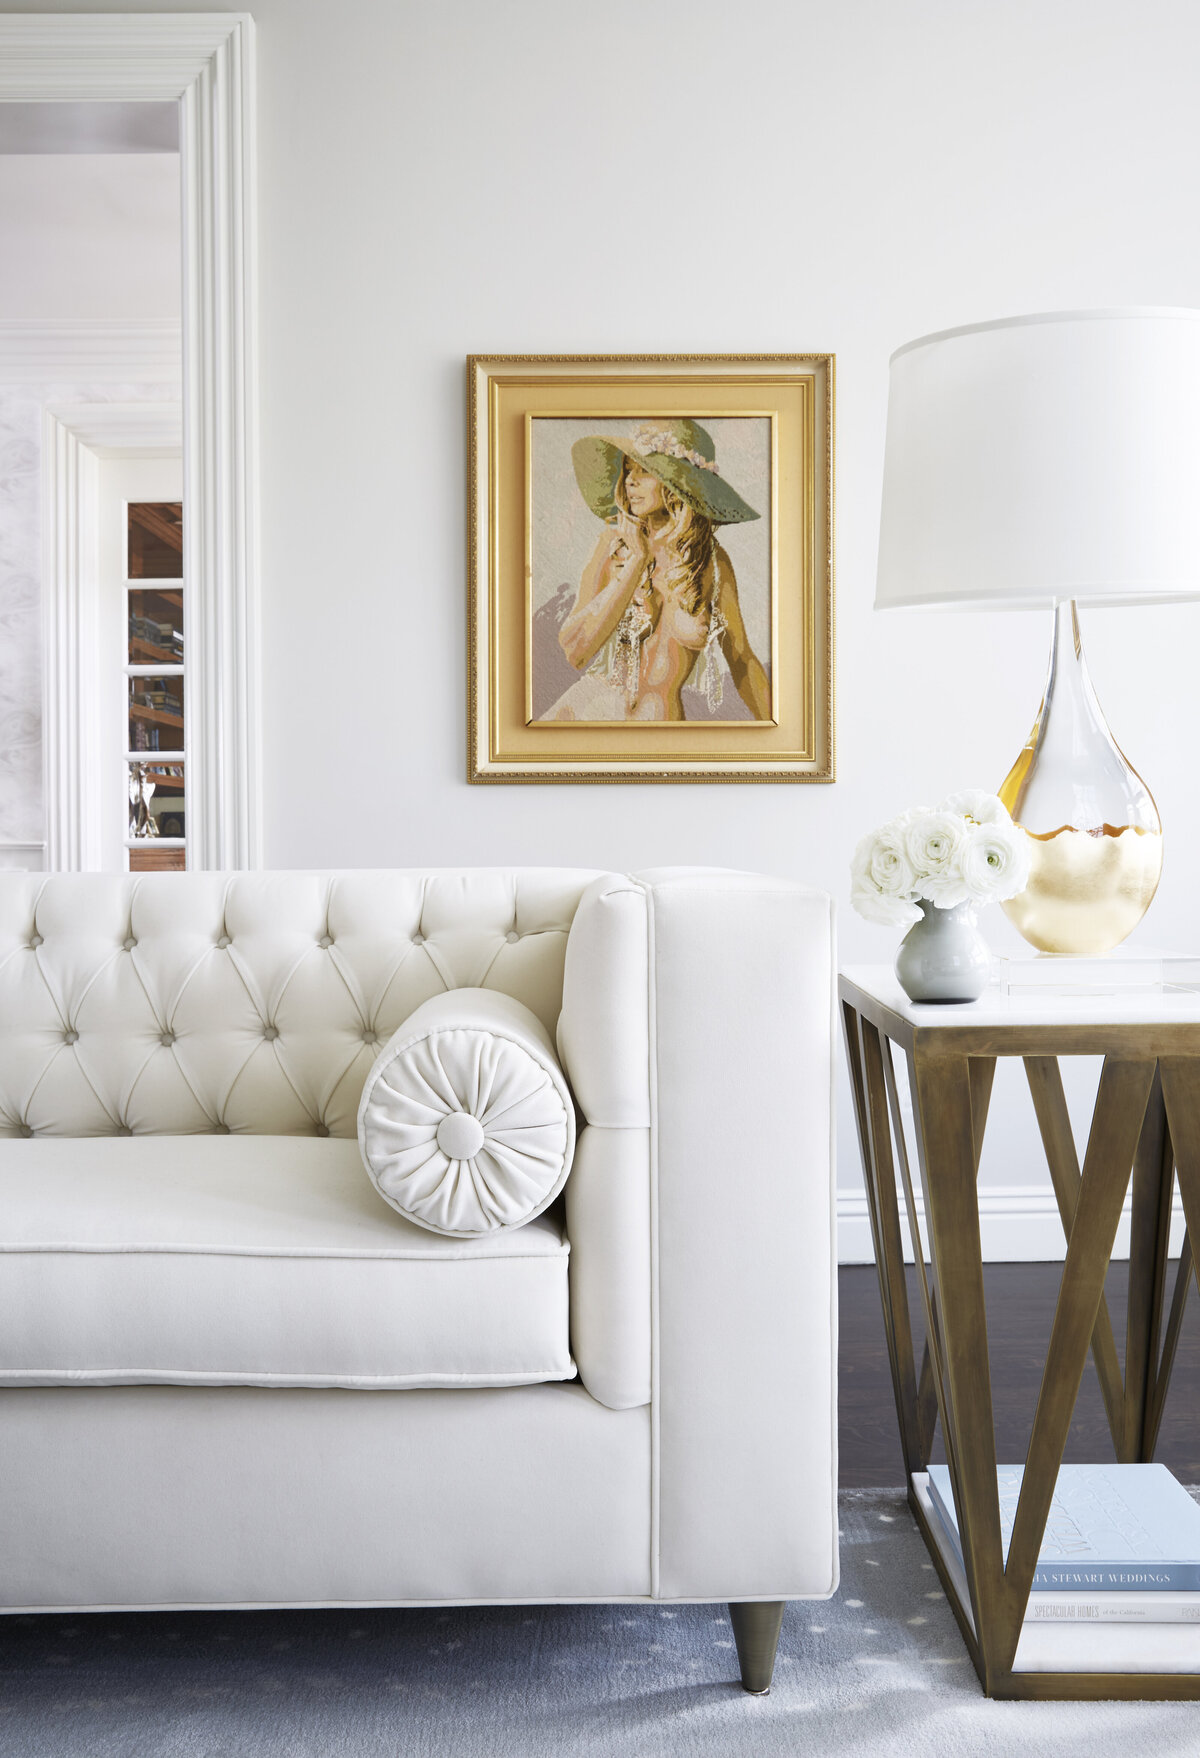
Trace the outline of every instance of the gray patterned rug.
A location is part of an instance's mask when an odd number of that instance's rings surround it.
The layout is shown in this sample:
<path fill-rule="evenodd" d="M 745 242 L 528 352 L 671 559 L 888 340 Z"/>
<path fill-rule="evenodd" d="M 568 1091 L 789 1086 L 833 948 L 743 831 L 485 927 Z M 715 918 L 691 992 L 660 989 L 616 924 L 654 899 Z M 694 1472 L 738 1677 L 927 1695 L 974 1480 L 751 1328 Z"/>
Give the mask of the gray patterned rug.
<path fill-rule="evenodd" d="M 1127 1758 L 1132 1750 L 1159 1758 L 1194 1758 L 1200 1738 L 1194 1704 L 1004 1704 L 985 1701 L 900 1491 L 857 1491 L 842 1496 L 842 1587 L 831 1603 L 792 1605 L 785 1618 L 774 1690 L 752 1700 L 738 1689 L 732 1637 L 721 1607 L 571 1607 L 495 1610 L 178 1614 L 0 1619 L 0 1753 L 5 1758 L 471 1758 L 558 1758 L 566 1752 L 605 1758 L 781 1758 L 887 1754 L 920 1758 Z"/>

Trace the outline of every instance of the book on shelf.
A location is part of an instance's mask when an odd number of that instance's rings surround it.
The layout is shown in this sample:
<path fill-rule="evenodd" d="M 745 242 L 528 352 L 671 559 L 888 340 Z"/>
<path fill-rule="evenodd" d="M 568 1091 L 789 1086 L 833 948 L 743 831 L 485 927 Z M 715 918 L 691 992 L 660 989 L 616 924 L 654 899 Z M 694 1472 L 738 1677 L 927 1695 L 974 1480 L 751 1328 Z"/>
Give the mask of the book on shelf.
<path fill-rule="evenodd" d="M 1025 1622 L 1114 1623 L 1177 1623 L 1200 1624 L 1200 1593 L 1164 1591 L 1144 1592 L 1126 1590 L 1088 1593 L 1031 1592 L 1025 1616 Z"/>
<path fill-rule="evenodd" d="M 1132 1622 L 1200 1622 L 1200 1508 L 1164 1466 L 1153 1464 L 1111 1465 L 1061 1465 L 1034 1576 L 1025 1621 Z M 931 1508 L 961 1564 L 962 1550 L 947 1466 L 930 1466 L 928 1483 Z M 1002 1543 L 1007 1558 L 1023 1474 L 1023 1466 L 997 1467 Z"/>
<path fill-rule="evenodd" d="M 1113 1617 L 1073 1620 L 1054 1620 L 1025 1616 L 1013 1665 L 1014 1673 L 1155 1674 L 1200 1673 L 1200 1622 L 1132 1620 Z M 956 1602 L 968 1630 L 975 1632 L 974 1617 L 963 1566 L 932 1503 L 927 1472 L 917 1472 L 911 1479 L 912 1492 L 927 1524 L 931 1551 L 939 1558 L 951 1598 Z M 1105 1600 L 1114 1601 L 1129 1595 L 1109 1594 Z"/>

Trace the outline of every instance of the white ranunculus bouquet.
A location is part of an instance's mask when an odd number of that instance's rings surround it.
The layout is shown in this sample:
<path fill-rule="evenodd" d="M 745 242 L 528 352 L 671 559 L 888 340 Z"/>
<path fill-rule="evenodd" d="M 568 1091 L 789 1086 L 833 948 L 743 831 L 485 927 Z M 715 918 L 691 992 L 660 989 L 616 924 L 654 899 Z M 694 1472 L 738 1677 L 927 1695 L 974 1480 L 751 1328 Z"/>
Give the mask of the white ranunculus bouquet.
<path fill-rule="evenodd" d="M 977 789 L 950 794 L 937 808 L 919 808 L 905 812 L 859 842 L 852 861 L 852 904 L 864 918 L 887 925 L 908 927 L 921 919 L 920 900 L 947 910 L 965 902 L 979 905 L 1017 896 L 1028 883 L 1030 859 L 1027 839 L 996 796 Z"/>

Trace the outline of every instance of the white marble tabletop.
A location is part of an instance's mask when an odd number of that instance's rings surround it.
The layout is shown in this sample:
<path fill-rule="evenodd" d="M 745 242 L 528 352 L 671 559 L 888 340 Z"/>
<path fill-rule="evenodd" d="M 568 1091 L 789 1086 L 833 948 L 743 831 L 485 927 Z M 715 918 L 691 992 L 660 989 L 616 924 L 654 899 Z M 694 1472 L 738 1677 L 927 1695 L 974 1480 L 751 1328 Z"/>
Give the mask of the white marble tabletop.
<path fill-rule="evenodd" d="M 913 1026 L 925 1030 L 937 1028 L 1081 1025 L 1200 1024 L 1200 992 L 1188 989 L 1130 989 L 1082 994 L 1002 993 L 998 986 L 989 987 L 977 1001 L 965 1003 L 919 1004 L 907 999 L 890 965 L 845 966 L 840 975 Z"/>

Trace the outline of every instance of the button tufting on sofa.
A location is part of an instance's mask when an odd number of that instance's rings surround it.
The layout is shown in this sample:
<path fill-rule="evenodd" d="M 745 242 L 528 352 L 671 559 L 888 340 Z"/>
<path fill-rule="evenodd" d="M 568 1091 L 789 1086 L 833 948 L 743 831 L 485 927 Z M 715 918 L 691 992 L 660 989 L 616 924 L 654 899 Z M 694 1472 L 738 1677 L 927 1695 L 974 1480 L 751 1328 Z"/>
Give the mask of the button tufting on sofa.
<path fill-rule="evenodd" d="M 320 1137 L 329 1137 L 330 1133 L 329 1125 L 323 1122 L 318 1122 L 314 1127 L 314 1134 Z"/>
<path fill-rule="evenodd" d="M 160 1044 L 164 1047 L 171 1047 L 175 1042 L 175 1034 L 172 1030 L 166 1029 L 160 1035 Z"/>
<path fill-rule="evenodd" d="M 13 1124 L 35 1110 L 58 1134 L 110 1135 L 138 1081 L 138 1133 L 211 1130 L 215 1118 L 228 1116 L 234 1134 L 310 1134 L 315 1116 L 325 1116 L 335 1137 L 352 1134 L 359 1087 L 377 1052 L 431 988 L 477 985 L 494 956 L 520 973 L 521 998 L 551 1031 L 558 1019 L 567 932 L 589 875 L 524 869 L 520 872 L 177 875 L 170 888 L 144 885 L 138 875 L 8 874 L 10 938 L 23 952 L 36 931 L 41 949 L 0 968 L 0 1107 Z M 19 1049 L 32 1027 L 55 1052 L 48 1067 Z M 270 1020 L 280 1029 L 275 1051 L 244 1062 Z M 142 1068 L 168 1022 L 179 1036 L 173 1050 Z M 67 1022 L 82 1035 L 72 1055 L 57 1055 Z M 311 957 L 325 932 L 334 943 L 328 957 Z M 521 946 L 509 959 L 505 934 L 520 930 Z M 369 1026 L 378 1032 L 376 1047 L 363 1046 L 362 1031 Z M 321 1030 L 309 1033 L 310 1008 L 319 1010 Z M 494 972 L 488 982 L 504 990 L 505 976 Z M 134 955 L 122 951 L 126 938 L 138 940 Z M 173 1064 L 186 1062 L 186 1082 Z"/>
<path fill-rule="evenodd" d="M 366 1028 L 362 1034 L 362 1039 L 365 1044 L 373 1045 L 379 1042 L 379 1036 L 378 1032 L 370 1028 Z"/>
<path fill-rule="evenodd" d="M 30 949 L 38 949 L 43 943 L 43 937 L 39 934 L 35 932 L 30 938 L 28 944 Z"/>
<path fill-rule="evenodd" d="M 63 1039 L 64 1043 L 71 1045 L 77 1042 L 78 1038 L 78 1033 L 74 1029 L 68 1028 L 63 1031 Z"/>
<path fill-rule="evenodd" d="M 278 1027 L 273 1024 L 266 1024 L 263 1029 L 263 1038 L 267 1041 L 273 1041 L 277 1039 L 279 1035 Z"/>
<path fill-rule="evenodd" d="M 515 929 L 508 932 L 506 936 L 506 941 L 510 944 L 517 942 L 522 937 Z"/>
<path fill-rule="evenodd" d="M 230 1125 L 225 1122 L 220 1122 L 215 1127 L 215 1133 L 222 1134 L 231 1134 Z"/>
<path fill-rule="evenodd" d="M 19 1127 L 19 1135 L 25 1138 L 30 1138 L 35 1134 L 32 1126 L 27 1123 L 22 1123 Z"/>
<path fill-rule="evenodd" d="M 123 948 L 126 952 L 130 952 L 137 946 L 137 939 L 131 935 L 123 941 Z"/>
<path fill-rule="evenodd" d="M 323 949 L 329 949 L 333 944 L 332 936 L 327 933 L 317 941 L 318 946 Z"/>

